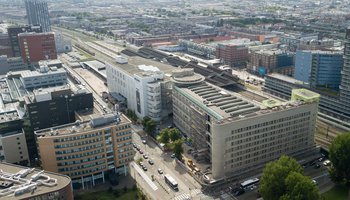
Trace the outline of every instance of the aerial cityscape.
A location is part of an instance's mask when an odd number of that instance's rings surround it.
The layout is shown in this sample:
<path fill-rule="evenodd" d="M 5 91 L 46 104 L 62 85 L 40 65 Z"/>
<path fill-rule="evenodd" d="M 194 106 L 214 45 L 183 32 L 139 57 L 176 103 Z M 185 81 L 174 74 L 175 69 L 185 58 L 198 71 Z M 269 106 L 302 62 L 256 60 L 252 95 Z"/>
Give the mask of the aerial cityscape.
<path fill-rule="evenodd" d="M 198 200 L 350 200 L 350 0 L 243 0 L 36 0 L 0 0 L 0 200 Z"/>

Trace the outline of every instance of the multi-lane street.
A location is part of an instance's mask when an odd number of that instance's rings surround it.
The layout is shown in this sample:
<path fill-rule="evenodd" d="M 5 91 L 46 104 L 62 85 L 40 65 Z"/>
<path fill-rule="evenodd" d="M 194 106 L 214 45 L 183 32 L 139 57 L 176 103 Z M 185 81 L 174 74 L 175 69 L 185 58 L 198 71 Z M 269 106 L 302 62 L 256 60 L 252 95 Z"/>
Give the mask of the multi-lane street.
<path fill-rule="evenodd" d="M 153 175 L 153 181 L 160 191 L 156 192 L 163 196 L 158 196 L 157 199 L 174 199 L 178 200 L 187 199 L 194 199 L 202 194 L 200 189 L 201 187 L 186 171 L 176 164 L 176 161 L 172 158 L 170 153 L 165 153 L 155 144 L 153 140 L 145 138 L 141 138 L 142 132 L 141 130 L 141 134 L 134 133 L 133 138 L 133 142 L 139 147 L 143 154 L 136 150 L 135 161 L 139 160 L 141 158 L 143 159 L 142 163 L 148 170 L 143 172 L 151 179 Z M 178 184 L 179 191 L 174 190 L 164 181 L 164 174 L 168 174 L 175 179 Z M 152 193 L 150 184 L 143 188 L 150 193 Z M 163 174 L 158 173 L 158 169 L 162 169 Z M 146 139 L 146 144 L 142 143 L 142 139 Z M 144 155 L 148 155 L 148 159 L 144 159 Z M 154 163 L 153 165 L 149 163 L 151 159 Z M 142 177 L 136 177 L 141 179 Z"/>

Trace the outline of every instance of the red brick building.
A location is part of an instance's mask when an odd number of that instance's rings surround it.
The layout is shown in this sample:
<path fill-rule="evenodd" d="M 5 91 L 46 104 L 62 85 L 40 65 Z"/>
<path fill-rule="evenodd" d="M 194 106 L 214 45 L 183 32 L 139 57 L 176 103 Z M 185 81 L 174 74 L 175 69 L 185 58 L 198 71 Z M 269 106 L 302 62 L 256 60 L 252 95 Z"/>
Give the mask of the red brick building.
<path fill-rule="evenodd" d="M 18 35 L 19 44 L 20 48 L 21 56 L 24 61 L 28 63 L 37 62 L 41 60 L 56 59 L 57 59 L 57 55 L 55 42 L 54 33 L 53 32 L 41 33 L 36 33 L 33 32 L 29 33 L 22 33 Z"/>
<path fill-rule="evenodd" d="M 245 66 L 247 61 L 248 61 L 249 57 L 248 51 L 248 47 L 247 47 L 243 45 L 227 45 L 219 44 L 216 49 L 216 57 L 220 59 L 226 64 L 232 66 Z"/>

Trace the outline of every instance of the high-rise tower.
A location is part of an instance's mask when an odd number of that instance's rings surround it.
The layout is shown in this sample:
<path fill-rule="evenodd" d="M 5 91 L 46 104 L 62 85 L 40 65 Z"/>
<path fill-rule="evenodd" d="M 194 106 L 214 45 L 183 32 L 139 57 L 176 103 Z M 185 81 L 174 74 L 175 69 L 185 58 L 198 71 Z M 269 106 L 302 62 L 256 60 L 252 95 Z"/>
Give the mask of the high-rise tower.
<path fill-rule="evenodd" d="M 344 63 L 343 68 L 341 72 L 342 77 L 340 87 L 340 101 L 345 105 L 344 109 L 348 112 L 346 113 L 350 113 L 350 104 L 349 106 L 350 98 L 350 27 L 349 27 L 346 32 L 346 35 L 344 43 L 345 43 L 344 48 Z"/>
<path fill-rule="evenodd" d="M 47 2 L 46 2 L 42 0 L 25 0 L 25 3 L 28 20 L 28 23 L 34 25 L 41 25 L 43 32 L 50 32 L 51 30 L 51 24 L 50 24 L 48 8 Z"/>

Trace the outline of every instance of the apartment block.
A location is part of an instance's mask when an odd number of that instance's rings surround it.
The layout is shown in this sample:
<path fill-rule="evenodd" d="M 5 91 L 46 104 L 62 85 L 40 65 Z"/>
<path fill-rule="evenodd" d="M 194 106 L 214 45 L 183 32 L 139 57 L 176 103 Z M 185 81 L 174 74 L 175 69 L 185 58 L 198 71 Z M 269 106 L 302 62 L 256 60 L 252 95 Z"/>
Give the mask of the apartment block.
<path fill-rule="evenodd" d="M 319 100 L 319 94 L 304 89 L 298 90 L 294 90 L 291 101 L 283 102 L 273 99 L 268 99 L 261 102 L 257 102 L 245 98 L 239 94 L 230 92 L 203 81 L 199 83 L 180 85 L 174 85 L 173 94 L 173 107 L 174 123 L 181 131 L 194 140 L 194 146 L 198 151 L 200 156 L 206 157 L 210 160 L 212 172 L 212 179 L 217 180 L 231 177 L 254 170 L 262 169 L 267 162 L 277 159 L 282 155 L 287 155 L 297 157 L 302 155 L 312 154 L 315 146 L 314 141 L 314 132 Z"/>
<path fill-rule="evenodd" d="M 276 49 L 269 50 L 263 49 L 265 50 L 253 51 L 251 52 L 250 57 L 250 61 L 248 65 L 248 70 L 254 73 L 256 73 L 260 75 L 264 75 L 276 71 L 284 72 L 283 69 L 288 68 L 293 68 L 294 59 L 293 55 L 284 51 Z M 289 71 L 286 71 L 286 75 L 291 75 L 294 73 L 289 73 L 293 71 L 293 70 Z"/>
<path fill-rule="evenodd" d="M 246 62 L 248 62 L 249 56 L 248 51 L 248 47 L 247 47 L 243 45 L 229 45 L 219 44 L 216 49 L 216 57 L 220 59 L 226 64 L 232 66 L 245 66 Z"/>
<path fill-rule="evenodd" d="M 133 160 L 134 152 L 132 145 L 132 136 L 131 121 L 124 116 L 118 113 L 113 113 L 101 115 L 93 110 L 87 111 L 77 112 L 77 122 L 35 131 L 38 150 L 43 169 L 49 171 L 66 175 L 72 178 L 74 188 L 84 188 L 88 185 L 92 187 L 100 183 L 104 183 L 106 178 L 110 174 L 126 174 L 128 171 L 128 163 Z"/>
<path fill-rule="evenodd" d="M 26 62 L 29 63 L 35 62 L 34 63 L 41 61 L 39 60 L 44 60 L 57 59 L 57 55 L 55 41 L 55 37 L 53 32 L 41 33 L 36 33 L 30 32 L 32 33 L 21 33 L 18 35 L 19 45 L 22 59 Z"/>

